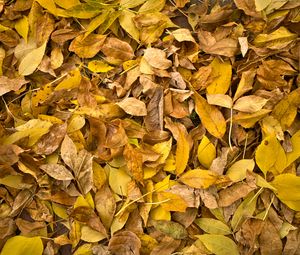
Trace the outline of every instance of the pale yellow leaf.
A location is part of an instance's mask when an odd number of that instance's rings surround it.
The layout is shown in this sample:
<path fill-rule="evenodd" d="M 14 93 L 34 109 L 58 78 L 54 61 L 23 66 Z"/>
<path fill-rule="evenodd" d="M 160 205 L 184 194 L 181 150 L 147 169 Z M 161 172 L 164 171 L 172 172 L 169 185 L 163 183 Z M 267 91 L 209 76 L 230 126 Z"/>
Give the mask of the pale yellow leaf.
<path fill-rule="evenodd" d="M 147 111 L 146 106 L 144 102 L 133 97 L 128 97 L 117 103 L 116 104 L 121 108 L 128 114 L 135 116 L 145 116 L 147 115 Z"/>
<path fill-rule="evenodd" d="M 47 43 L 47 41 L 45 41 L 41 46 L 31 51 L 22 59 L 18 68 L 19 75 L 23 75 L 24 76 L 32 74 L 34 72 L 41 62 L 44 55 Z"/>
<path fill-rule="evenodd" d="M 135 41 L 139 42 L 139 31 L 135 25 L 134 21 L 133 20 L 136 15 L 132 12 L 126 9 L 122 11 L 120 16 L 119 17 L 119 21 L 120 25 Z"/>
<path fill-rule="evenodd" d="M 51 13 L 55 15 L 57 15 L 57 9 L 54 1 L 52 0 L 34 0 L 36 1 L 44 8 L 50 12 Z"/>
<path fill-rule="evenodd" d="M 165 5 L 166 0 L 148 0 L 140 7 L 139 12 L 140 13 L 149 13 L 158 12 L 162 10 Z"/>
<path fill-rule="evenodd" d="M 292 136 L 290 141 L 292 145 L 292 151 L 287 153 L 287 165 L 289 165 L 300 157 L 300 130 L 299 130 Z"/>
<path fill-rule="evenodd" d="M 214 105 L 224 107 L 229 109 L 232 108 L 232 103 L 233 105 L 232 98 L 230 96 L 222 94 L 207 94 L 206 97 L 207 97 L 207 101 L 210 105 Z"/>
<path fill-rule="evenodd" d="M 201 229 L 207 233 L 211 234 L 224 235 L 229 235 L 231 234 L 231 230 L 226 224 L 221 221 L 211 218 L 199 218 L 194 221 Z"/>
<path fill-rule="evenodd" d="M 210 234 L 205 234 L 203 235 L 196 235 L 197 238 L 201 240 L 201 241 L 209 251 L 216 255 L 238 255 L 240 254 L 238 248 L 236 244 L 233 240 L 228 237 L 222 235 Z"/>
<path fill-rule="evenodd" d="M 268 100 L 264 98 L 258 96 L 252 95 L 248 95 L 250 96 L 245 96 L 238 99 L 235 103 L 233 107 L 233 109 L 239 111 L 249 113 L 253 113 L 258 111 L 262 109 L 265 104 L 266 104 Z"/>
<path fill-rule="evenodd" d="M 255 163 L 253 159 L 242 159 L 235 162 L 235 163 L 231 165 L 229 169 L 227 170 L 226 175 L 227 176 L 234 182 L 236 182 L 244 180 L 246 177 L 247 171 L 251 171 L 252 172 L 255 166 Z"/>

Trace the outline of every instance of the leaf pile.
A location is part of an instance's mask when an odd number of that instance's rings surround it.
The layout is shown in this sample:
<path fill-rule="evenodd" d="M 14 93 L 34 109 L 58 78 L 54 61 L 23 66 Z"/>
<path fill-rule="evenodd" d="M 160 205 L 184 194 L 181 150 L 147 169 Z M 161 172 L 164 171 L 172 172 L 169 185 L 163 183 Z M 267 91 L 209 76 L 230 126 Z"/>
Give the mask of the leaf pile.
<path fill-rule="evenodd" d="M 160 0 L 0 0 L 0 103 L 1 107 L 0 116 L 0 243 L 1 255 L 14 254 L 52 255 L 57 254 L 94 255 L 107 254 L 215 254 L 220 255 L 249 254 L 300 254 L 300 120 L 299 115 L 300 99 L 299 52 L 300 2 L 293 0 L 236 0 L 232 1 Z"/>

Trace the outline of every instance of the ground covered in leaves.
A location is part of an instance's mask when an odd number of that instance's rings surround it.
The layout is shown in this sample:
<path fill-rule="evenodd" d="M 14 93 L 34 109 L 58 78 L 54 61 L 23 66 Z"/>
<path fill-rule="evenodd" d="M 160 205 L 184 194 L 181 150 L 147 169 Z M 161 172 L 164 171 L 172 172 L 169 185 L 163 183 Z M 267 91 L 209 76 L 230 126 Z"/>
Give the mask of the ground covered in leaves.
<path fill-rule="evenodd" d="M 1 0 L 0 5 L 0 106 L 0 240 L 1 255 L 36 255 L 73 254 L 78 255 L 215 254 L 219 255 L 252 254 L 293 255 L 300 254 L 300 119 L 298 114 L 300 103 L 300 86 L 299 66 L 300 0 L 236 0 L 232 1 L 166 0 Z"/>

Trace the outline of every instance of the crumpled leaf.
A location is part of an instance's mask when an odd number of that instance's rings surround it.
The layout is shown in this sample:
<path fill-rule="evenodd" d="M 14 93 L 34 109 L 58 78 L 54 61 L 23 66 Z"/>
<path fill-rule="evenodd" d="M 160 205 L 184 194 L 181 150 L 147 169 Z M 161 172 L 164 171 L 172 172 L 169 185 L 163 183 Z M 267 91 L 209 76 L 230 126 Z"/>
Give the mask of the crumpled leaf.
<path fill-rule="evenodd" d="M 113 235 L 113 236 L 110 240 L 108 246 L 109 251 L 113 254 L 129 254 L 138 255 L 141 247 L 141 242 L 140 240 L 135 233 L 125 230 L 127 231 L 121 231 Z"/>
<path fill-rule="evenodd" d="M 128 43 L 121 40 L 113 37 L 108 37 L 105 41 L 101 50 L 107 58 L 106 58 L 108 62 L 115 63 L 122 63 L 131 59 L 134 57 L 134 53 L 131 46 Z"/>
<path fill-rule="evenodd" d="M 91 34 L 84 38 L 84 34 L 82 34 L 78 36 L 70 43 L 69 50 L 76 53 L 79 57 L 84 58 L 91 58 L 95 56 L 101 49 L 104 44 L 106 37 L 105 35 L 95 34 Z"/>
<path fill-rule="evenodd" d="M 1 96 L 11 91 L 18 91 L 23 85 L 29 83 L 23 78 L 15 78 L 11 79 L 5 76 L 1 76 L 0 79 L 0 96 Z"/>
<path fill-rule="evenodd" d="M 147 48 L 144 52 L 144 58 L 148 63 L 151 66 L 155 68 L 162 69 L 168 69 L 172 64 L 172 62 L 166 58 L 166 53 L 162 50 L 155 48 Z"/>

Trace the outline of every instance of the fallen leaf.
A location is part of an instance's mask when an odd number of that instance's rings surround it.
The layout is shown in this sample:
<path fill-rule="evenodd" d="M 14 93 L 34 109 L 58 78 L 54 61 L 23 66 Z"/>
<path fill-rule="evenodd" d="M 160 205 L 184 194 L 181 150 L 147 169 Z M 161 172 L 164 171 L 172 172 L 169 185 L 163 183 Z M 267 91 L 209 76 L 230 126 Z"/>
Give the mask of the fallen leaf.
<path fill-rule="evenodd" d="M 152 220 L 152 223 L 155 228 L 161 232 L 175 239 L 185 239 L 187 236 L 187 232 L 185 228 L 180 224 L 176 222 L 159 220 Z"/>
<path fill-rule="evenodd" d="M 113 236 L 110 240 L 108 246 L 109 251 L 113 254 L 127 254 L 132 253 L 130 254 L 136 255 L 140 254 L 139 251 L 141 247 L 141 242 L 139 238 L 138 238 L 136 234 L 130 231 L 121 231 L 117 233 L 113 235 Z"/>
<path fill-rule="evenodd" d="M 57 180 L 63 180 L 65 181 L 74 179 L 74 178 L 70 171 L 62 165 L 56 164 L 44 164 L 46 165 L 41 165 L 40 168 L 44 171 L 50 176 Z"/>
<path fill-rule="evenodd" d="M 189 144 L 186 137 L 185 133 L 179 128 L 178 129 L 179 135 L 177 140 L 176 155 L 176 174 L 179 175 L 184 172 L 184 171 L 187 166 L 187 165 L 189 158 Z"/>
<path fill-rule="evenodd" d="M 34 72 L 41 62 L 44 55 L 47 43 L 47 41 L 46 41 L 38 48 L 34 49 L 27 54 L 21 61 L 19 65 L 18 70 L 19 75 L 21 75 L 26 76 L 31 74 Z"/>
<path fill-rule="evenodd" d="M 82 35 L 77 36 L 71 43 L 69 47 L 69 50 L 76 53 L 79 57 L 84 58 L 91 58 L 95 56 L 102 48 L 104 44 L 106 37 L 105 35 L 95 34 L 91 34 L 86 37 L 85 38 L 83 33 Z"/>
<path fill-rule="evenodd" d="M 206 136 L 203 136 L 203 137 L 198 147 L 197 153 L 198 159 L 201 165 L 202 165 L 206 168 L 209 169 L 213 161 L 216 157 L 216 149 L 215 147 Z"/>
<path fill-rule="evenodd" d="M 194 221 L 201 229 L 207 233 L 211 234 L 222 235 L 230 235 L 231 233 L 231 229 L 224 223 L 218 220 L 210 218 L 199 218 Z"/>
<path fill-rule="evenodd" d="M 275 175 L 282 173 L 282 172 L 287 166 L 287 160 L 286 155 L 282 147 L 275 136 L 270 136 L 265 138 L 257 148 L 255 155 L 255 159 L 257 164 L 261 170 L 266 176 L 267 172 L 271 172 Z"/>
<path fill-rule="evenodd" d="M 196 92 L 192 95 L 195 101 L 195 105 L 196 103 L 195 109 L 201 120 L 203 124 L 209 133 L 218 138 L 222 138 L 224 136 L 226 129 L 226 123 L 224 118 L 222 114 L 218 109 L 216 106 L 212 106 L 208 104 L 206 100 Z"/>
<path fill-rule="evenodd" d="M 200 170 L 195 169 L 197 170 L 190 170 L 186 172 L 181 176 L 179 180 L 185 184 L 189 186 L 194 188 L 205 189 L 209 187 L 214 184 L 217 181 L 218 177 L 214 172 L 207 170 Z"/>
<path fill-rule="evenodd" d="M 135 116 L 145 116 L 147 115 L 147 111 L 145 103 L 133 97 L 128 97 L 117 103 L 116 104 L 120 107 L 128 114 Z"/>
<path fill-rule="evenodd" d="M 0 79 L 0 96 L 1 96 L 11 91 L 18 91 L 23 85 L 29 83 L 23 78 L 17 78 L 11 79 L 7 77 L 3 76 L 1 76 Z"/>
<path fill-rule="evenodd" d="M 9 238 L 4 245 L 3 249 L 2 247 L 1 255 L 6 255 L 11 254 L 12 249 L 13 250 L 15 255 L 28 255 L 33 254 L 38 255 L 42 255 L 44 246 L 40 237 L 31 237 L 19 236 L 15 236 L 10 238 Z"/>
<path fill-rule="evenodd" d="M 249 113 L 253 113 L 258 111 L 262 109 L 265 104 L 266 104 L 268 100 L 264 98 L 258 96 L 252 95 L 248 96 L 245 96 L 238 99 L 233 106 L 233 109 L 236 110 L 243 112 Z"/>
<path fill-rule="evenodd" d="M 196 235 L 209 251 L 217 255 L 224 255 L 229 254 L 236 255 L 240 254 L 237 246 L 233 240 L 228 237 L 222 235 L 210 234 L 206 234 L 202 235 Z"/>
<path fill-rule="evenodd" d="M 147 48 L 144 52 L 144 58 L 148 63 L 151 66 L 155 68 L 162 69 L 168 69 L 172 64 L 172 62 L 166 58 L 166 53 L 162 50 L 155 48 Z"/>

